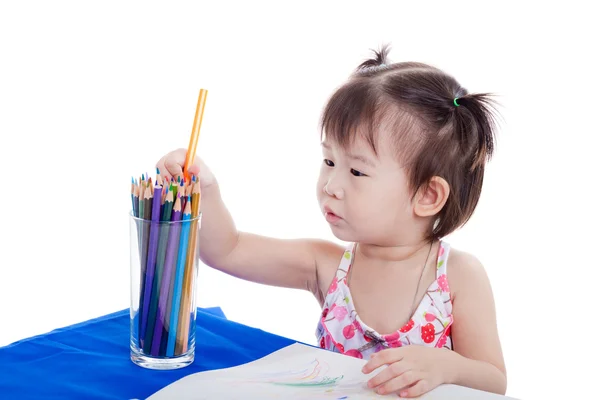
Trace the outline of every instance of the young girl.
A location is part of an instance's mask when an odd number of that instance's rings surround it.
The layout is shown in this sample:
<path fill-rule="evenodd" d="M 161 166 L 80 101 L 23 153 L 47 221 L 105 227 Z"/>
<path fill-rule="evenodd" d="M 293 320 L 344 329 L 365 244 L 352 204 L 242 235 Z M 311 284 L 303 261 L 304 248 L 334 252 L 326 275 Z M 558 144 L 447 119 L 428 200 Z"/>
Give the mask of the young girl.
<path fill-rule="evenodd" d="M 481 193 L 485 162 L 493 152 L 495 126 L 492 102 L 487 94 L 470 94 L 451 76 L 426 64 L 411 62 L 388 64 L 387 59 L 388 48 L 384 47 L 375 57 L 362 63 L 348 81 L 335 92 L 324 109 L 321 122 L 323 162 L 317 186 L 320 210 L 335 236 L 350 245 L 344 247 L 321 240 L 281 240 L 238 231 L 221 198 L 217 179 L 198 157 L 189 171 L 200 176 L 203 219 L 199 234 L 201 259 L 205 264 L 236 277 L 265 284 L 310 290 L 322 306 L 316 337 L 321 347 L 355 357 L 369 359 L 362 372 L 368 373 L 383 365 L 387 366 L 367 383 L 380 394 L 396 393 L 403 397 L 419 396 L 446 382 L 502 394 L 506 392 L 506 372 L 497 329 L 493 295 L 485 270 L 474 256 L 451 248 L 442 238 L 463 225 L 473 213 Z M 163 174 L 181 176 L 185 158 L 185 149 L 168 153 L 156 164 Z"/>

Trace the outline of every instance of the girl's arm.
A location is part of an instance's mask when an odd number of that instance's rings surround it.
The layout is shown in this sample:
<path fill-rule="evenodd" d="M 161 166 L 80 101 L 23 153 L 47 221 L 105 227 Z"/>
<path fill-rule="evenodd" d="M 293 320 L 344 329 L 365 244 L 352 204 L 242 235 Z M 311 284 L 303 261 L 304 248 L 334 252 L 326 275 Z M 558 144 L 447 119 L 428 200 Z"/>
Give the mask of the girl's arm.
<path fill-rule="evenodd" d="M 339 260 L 343 252 L 339 245 L 321 240 L 302 239 L 292 240 L 281 240 L 238 231 L 230 214 L 222 200 L 218 183 L 210 168 L 197 156 L 190 168 L 189 172 L 198 176 L 201 187 L 201 206 L 202 218 L 199 233 L 199 256 L 204 263 L 223 272 L 246 280 L 270 285 L 302 289 L 307 289 L 315 294 L 316 298 L 321 298 L 325 281 L 331 278 L 333 273 L 331 265 L 336 265 L 331 260 Z M 186 149 L 178 149 L 167 154 L 158 161 L 157 168 L 168 178 L 182 174 L 186 156 Z"/>
<path fill-rule="evenodd" d="M 454 250 L 449 257 L 448 266 L 448 278 L 450 287 L 453 292 L 453 313 L 454 321 L 451 327 L 451 335 L 453 343 L 454 352 L 449 352 L 447 369 L 450 373 L 450 383 L 505 395 L 507 383 L 505 365 L 497 329 L 495 305 L 491 286 L 487 275 L 481 263 L 474 257 L 468 254 Z"/>
<path fill-rule="evenodd" d="M 282 240 L 238 231 L 230 214 L 222 200 L 218 184 L 214 183 L 202 190 L 202 200 L 201 205 L 202 215 L 201 228 L 199 232 L 199 248 L 201 260 L 206 264 L 225 273 L 247 280 L 270 285 L 301 289 L 306 289 L 316 294 L 318 290 L 317 267 L 328 256 L 341 257 L 340 247 L 324 240 L 306 239 Z"/>

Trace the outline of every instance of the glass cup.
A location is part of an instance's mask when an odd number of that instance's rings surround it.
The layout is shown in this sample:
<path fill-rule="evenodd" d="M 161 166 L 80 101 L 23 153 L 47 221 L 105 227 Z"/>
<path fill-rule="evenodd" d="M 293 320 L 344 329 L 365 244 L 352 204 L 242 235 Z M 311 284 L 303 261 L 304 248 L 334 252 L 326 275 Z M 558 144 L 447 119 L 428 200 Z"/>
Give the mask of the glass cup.
<path fill-rule="evenodd" d="M 166 370 L 185 367 L 194 361 L 195 353 L 196 293 L 196 282 L 198 267 L 198 244 L 201 212 L 197 217 L 175 221 L 155 221 L 137 218 L 130 212 L 130 271 L 131 275 L 130 332 L 130 356 L 134 363 L 145 368 Z"/>

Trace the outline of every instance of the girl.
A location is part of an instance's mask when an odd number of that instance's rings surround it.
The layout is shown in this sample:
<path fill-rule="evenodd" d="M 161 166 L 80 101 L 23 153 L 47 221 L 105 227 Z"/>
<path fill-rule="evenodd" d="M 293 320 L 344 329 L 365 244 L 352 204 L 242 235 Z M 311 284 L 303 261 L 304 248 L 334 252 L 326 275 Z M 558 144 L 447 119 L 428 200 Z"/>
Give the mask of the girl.
<path fill-rule="evenodd" d="M 265 284 L 310 290 L 323 307 L 316 332 L 318 343 L 324 348 L 358 358 L 370 358 L 362 371 L 366 373 L 387 365 L 367 383 L 380 394 L 397 393 L 403 397 L 417 397 L 446 382 L 502 394 L 506 392 L 506 372 L 497 329 L 493 295 L 485 270 L 474 256 L 451 248 L 443 238 L 465 224 L 475 210 L 482 187 L 485 163 L 493 151 L 495 126 L 493 103 L 487 94 L 469 94 L 453 77 L 429 65 L 412 62 L 388 64 L 388 46 L 360 65 L 351 78 L 332 95 L 322 114 L 321 129 L 323 163 L 317 185 L 317 194 L 321 212 L 337 238 L 350 244 L 345 247 L 321 240 L 281 240 L 238 231 L 221 198 L 217 180 L 206 165 L 197 157 L 189 172 L 200 176 L 203 219 L 199 233 L 200 257 L 205 264 L 236 277 Z M 180 149 L 167 154 L 156 165 L 167 177 L 182 175 L 186 150 Z"/>

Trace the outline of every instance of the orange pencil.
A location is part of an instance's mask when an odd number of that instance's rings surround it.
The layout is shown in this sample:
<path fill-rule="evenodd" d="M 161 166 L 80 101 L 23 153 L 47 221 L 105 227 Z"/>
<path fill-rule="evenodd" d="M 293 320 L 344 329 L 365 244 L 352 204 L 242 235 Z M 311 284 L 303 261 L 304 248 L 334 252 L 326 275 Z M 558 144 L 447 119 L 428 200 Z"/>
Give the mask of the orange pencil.
<path fill-rule="evenodd" d="M 191 179 L 191 175 L 189 173 L 189 168 L 192 164 L 195 158 L 197 145 L 204 112 L 207 94 L 207 90 L 203 89 L 200 89 L 197 105 L 193 126 L 187 151 L 186 156 L 184 167 L 184 175 L 188 183 Z"/>
<path fill-rule="evenodd" d="M 193 185 L 191 201 L 192 203 L 192 223 L 190 228 L 188 250 L 186 257 L 182 298 L 180 311 L 177 341 L 178 354 L 184 354 L 188 349 L 188 345 L 190 329 L 190 321 L 191 315 L 196 311 L 191 308 L 194 302 L 192 296 L 196 275 L 193 269 L 194 261 L 196 256 L 196 246 L 198 225 L 195 219 L 198 217 L 200 209 L 200 183 L 196 180 Z"/>

